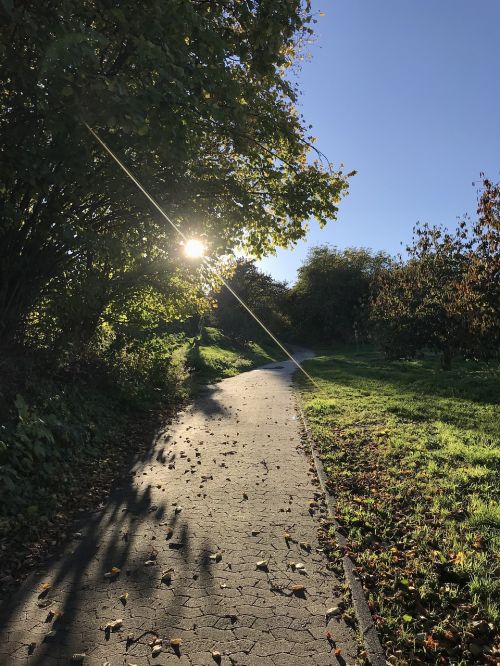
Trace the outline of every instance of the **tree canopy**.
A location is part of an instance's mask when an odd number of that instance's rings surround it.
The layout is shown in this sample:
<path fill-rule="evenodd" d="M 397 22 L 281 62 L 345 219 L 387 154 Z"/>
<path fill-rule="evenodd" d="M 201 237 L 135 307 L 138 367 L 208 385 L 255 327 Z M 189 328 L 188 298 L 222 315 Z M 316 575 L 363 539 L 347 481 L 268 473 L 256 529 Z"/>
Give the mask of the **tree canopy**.
<path fill-rule="evenodd" d="M 304 222 L 313 215 L 322 224 L 336 216 L 337 204 L 347 185 L 346 177 L 320 158 L 309 160 L 313 140 L 295 106 L 298 94 L 287 73 L 312 33 L 313 20 L 309 0 L 260 0 L 215 2 L 203 0 L 155 0 L 139 4 L 131 0 L 119 3 L 56 0 L 42 3 L 3 3 L 0 33 L 0 135 L 2 198 L 0 229 L 0 314 L 2 338 L 21 337 L 30 311 L 67 283 L 92 293 L 77 296 L 85 307 L 85 320 L 97 321 L 113 299 L 121 283 L 130 289 L 156 289 L 164 280 L 182 282 L 189 271 L 180 262 L 173 232 L 91 138 L 83 123 L 88 123 L 126 163 L 187 235 L 204 236 L 215 257 L 241 244 L 257 256 L 277 245 L 291 244 L 305 234 Z M 192 280 L 187 279 L 186 290 L 192 292 Z"/>
<path fill-rule="evenodd" d="M 409 356 L 424 348 L 432 349 L 441 353 L 443 367 L 449 370 L 453 356 L 461 354 L 470 358 L 487 358 L 498 353 L 500 336 L 500 187 L 485 179 L 480 197 L 477 221 L 463 220 L 455 230 L 450 231 L 445 228 L 422 225 L 416 227 L 413 242 L 407 249 L 408 259 L 400 259 L 387 271 L 381 274 L 373 307 L 373 320 L 378 331 L 378 337 L 386 351 L 393 356 Z"/>
<path fill-rule="evenodd" d="M 291 291 L 290 305 L 296 336 L 309 341 L 327 343 L 352 341 L 366 337 L 369 312 L 369 299 L 372 285 L 376 275 L 388 262 L 388 256 L 383 253 L 376 253 L 364 248 L 347 248 L 343 250 L 323 245 L 311 249 L 306 260 L 298 270 L 298 279 Z"/>

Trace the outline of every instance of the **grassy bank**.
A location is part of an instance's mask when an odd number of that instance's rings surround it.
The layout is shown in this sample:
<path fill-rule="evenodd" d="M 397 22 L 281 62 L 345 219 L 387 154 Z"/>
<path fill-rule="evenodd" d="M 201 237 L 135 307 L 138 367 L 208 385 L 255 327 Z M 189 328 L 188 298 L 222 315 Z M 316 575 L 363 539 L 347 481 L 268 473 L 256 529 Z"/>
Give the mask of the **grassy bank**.
<path fill-rule="evenodd" d="M 193 378 L 196 384 L 209 383 L 223 378 L 230 377 L 263 364 L 282 359 L 284 355 L 274 343 L 266 340 L 239 342 L 229 338 L 216 328 L 208 327 L 204 329 L 199 345 L 192 348 L 189 355 L 189 362 L 193 370 Z"/>
<path fill-rule="evenodd" d="M 337 499 L 337 519 L 349 534 L 349 544 L 385 649 L 391 663 L 498 663 L 500 655 L 497 630 L 500 617 L 500 488 L 499 479 L 500 457 L 499 381 L 498 368 L 459 362 L 451 372 L 440 372 L 436 358 L 411 361 L 387 362 L 375 351 L 323 353 L 305 365 L 321 387 L 321 393 L 310 389 L 298 378 L 307 417 L 315 438 L 321 448 L 333 492 Z M 336 554 L 335 544 L 330 542 L 333 558 Z"/>
<path fill-rule="evenodd" d="M 235 343 L 215 329 L 206 329 L 199 345 L 180 335 L 160 337 L 121 351 L 119 356 L 70 365 L 10 351 L 0 363 L 0 590 L 10 585 L 41 558 L 55 551 L 66 538 L 73 519 L 81 510 L 92 510 L 109 495 L 111 488 L 127 471 L 134 456 L 142 453 L 147 454 L 156 428 L 184 401 L 195 394 L 201 384 L 216 381 L 273 360 L 272 350 L 255 342 Z"/>

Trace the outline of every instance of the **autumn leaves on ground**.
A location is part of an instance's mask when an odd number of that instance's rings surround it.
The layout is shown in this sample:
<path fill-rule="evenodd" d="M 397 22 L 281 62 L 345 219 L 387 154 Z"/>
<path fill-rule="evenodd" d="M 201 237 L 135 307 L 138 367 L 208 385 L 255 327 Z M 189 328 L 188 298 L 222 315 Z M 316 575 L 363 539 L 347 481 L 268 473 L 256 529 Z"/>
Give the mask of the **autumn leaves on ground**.
<path fill-rule="evenodd" d="M 336 502 L 336 517 L 348 535 L 348 548 L 365 591 L 390 663 L 459 662 L 478 660 L 495 665 L 498 661 L 500 608 L 499 562 L 500 528 L 498 467 L 500 462 L 498 403 L 500 377 L 497 369 L 478 362 L 460 363 L 447 375 L 436 371 L 436 359 L 426 355 L 412 361 L 387 362 L 374 350 L 347 349 L 334 353 L 322 352 L 305 366 L 321 387 L 319 395 L 301 380 L 301 392 L 310 426 L 322 453 Z M 333 565 L 340 560 L 337 544 L 325 535 Z"/>

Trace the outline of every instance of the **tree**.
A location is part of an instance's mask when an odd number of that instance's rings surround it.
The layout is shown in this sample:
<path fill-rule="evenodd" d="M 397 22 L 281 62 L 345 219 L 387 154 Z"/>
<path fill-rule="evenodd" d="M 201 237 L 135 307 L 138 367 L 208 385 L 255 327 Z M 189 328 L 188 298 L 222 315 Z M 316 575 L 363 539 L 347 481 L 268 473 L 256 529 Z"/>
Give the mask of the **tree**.
<path fill-rule="evenodd" d="M 93 127 L 122 158 L 187 235 L 205 235 L 215 257 L 241 243 L 257 255 L 276 245 L 290 244 L 304 236 L 304 221 L 313 215 L 323 224 L 336 216 L 338 202 L 347 187 L 346 177 L 326 163 L 307 160 L 312 140 L 295 107 L 297 91 L 285 74 L 313 29 L 309 0 L 259 0 L 216 2 L 209 0 L 152 0 L 146 3 L 125 0 L 119 4 L 70 0 L 47 2 L 28 1 L 21 3 L 3 3 L 0 36 L 0 134 L 2 202 L 0 224 L 0 335 L 4 340 L 23 339 L 27 320 L 36 305 L 51 298 L 68 274 L 74 284 L 88 284 L 93 298 L 96 283 L 102 296 L 87 323 L 108 306 L 109 283 L 117 284 L 116 273 L 131 265 L 127 280 L 135 274 L 159 283 L 177 266 L 177 241 L 171 228 L 161 219 L 90 136 L 83 122 Z"/>
<path fill-rule="evenodd" d="M 473 230 L 475 241 L 473 250 L 469 255 L 466 283 L 465 288 L 472 305 L 469 309 L 469 322 L 472 338 L 477 341 L 478 354 L 488 357 L 497 354 L 500 347 L 500 183 L 495 184 L 490 180 L 484 177 L 477 211 L 478 218 Z"/>
<path fill-rule="evenodd" d="M 342 250 L 324 245 L 311 249 L 305 262 L 298 270 L 298 279 L 290 293 L 290 305 L 295 332 L 299 339 L 325 343 L 338 342 L 347 342 L 364 339 L 368 336 L 368 308 L 371 286 L 376 276 L 388 262 L 388 257 L 383 253 L 376 253 L 364 248 L 349 248 Z"/>
<path fill-rule="evenodd" d="M 274 334 L 279 336 L 288 332 L 289 324 L 286 311 L 288 290 L 286 283 L 277 281 L 270 276 L 258 270 L 254 262 L 242 259 L 237 262 L 232 278 L 228 278 L 228 283 L 231 287 L 253 312 Z M 226 335 L 244 340 L 260 340 L 264 334 L 262 329 L 227 289 L 223 287 L 216 297 L 216 309 L 212 314 L 213 324 L 222 330 Z"/>
<path fill-rule="evenodd" d="M 487 358 L 498 352 L 500 337 L 500 301 L 499 282 L 500 256 L 498 204 L 500 200 L 499 190 L 486 180 L 480 201 L 478 221 L 473 225 L 465 218 L 452 233 L 441 227 L 432 227 L 426 224 L 416 227 L 413 242 L 407 249 L 408 260 L 399 259 L 392 268 L 380 275 L 377 294 L 373 306 L 373 318 L 381 343 L 390 356 L 413 356 L 418 349 L 429 348 L 441 353 L 443 369 L 449 370 L 454 356 L 460 354 L 472 358 Z"/>

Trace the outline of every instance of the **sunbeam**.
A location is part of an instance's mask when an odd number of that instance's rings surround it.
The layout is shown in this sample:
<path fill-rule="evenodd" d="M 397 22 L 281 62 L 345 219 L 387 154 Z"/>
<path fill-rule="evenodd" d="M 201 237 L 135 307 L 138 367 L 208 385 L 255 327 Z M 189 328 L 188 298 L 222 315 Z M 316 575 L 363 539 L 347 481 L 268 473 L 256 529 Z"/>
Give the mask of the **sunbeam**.
<path fill-rule="evenodd" d="M 84 125 L 95 139 L 131 180 L 171 226 L 182 238 L 185 242 L 185 247 L 194 247 L 191 244 L 196 242 L 202 245 L 201 241 L 196 241 L 187 237 L 165 212 L 155 200 L 108 146 L 85 121 Z M 227 289 L 237 300 L 273 341 L 277 345 L 305 376 L 317 389 L 321 390 L 317 383 L 302 366 L 289 352 L 286 348 L 274 335 L 250 308 L 246 304 L 222 276 L 217 275 Z M 217 274 L 215 270 L 210 264 L 206 257 L 203 257 L 204 247 L 203 250 L 197 257 L 202 257 L 206 266 L 215 274 Z M 196 250 L 200 250 L 199 245 Z"/>

